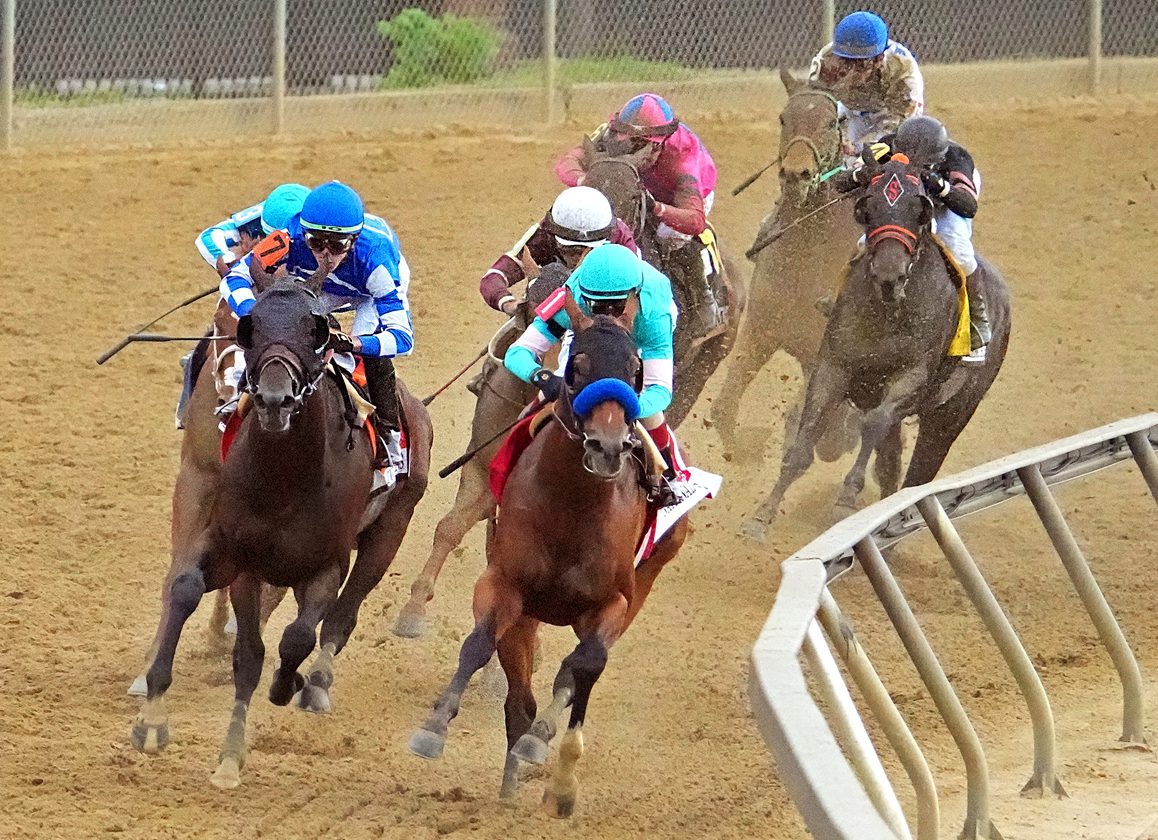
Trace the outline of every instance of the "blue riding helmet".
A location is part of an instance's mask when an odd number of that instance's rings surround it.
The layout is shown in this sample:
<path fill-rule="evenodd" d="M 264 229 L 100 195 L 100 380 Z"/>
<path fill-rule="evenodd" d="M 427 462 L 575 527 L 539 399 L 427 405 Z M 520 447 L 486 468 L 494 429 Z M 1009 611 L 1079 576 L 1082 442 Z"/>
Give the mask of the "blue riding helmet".
<path fill-rule="evenodd" d="M 595 247 L 583 260 L 573 274 L 582 297 L 588 300 L 623 300 L 643 286 L 642 262 L 636 254 L 622 245 L 610 243 Z"/>
<path fill-rule="evenodd" d="M 857 11 L 846 16 L 835 26 L 832 52 L 839 57 L 850 59 L 871 59 L 883 53 L 888 46 L 889 36 L 887 24 L 878 15 L 865 11 Z"/>
<path fill-rule="evenodd" d="M 338 181 L 332 181 L 314 188 L 306 197 L 300 212 L 300 223 L 304 229 L 344 234 L 358 234 L 364 225 L 365 217 L 363 202 L 357 193 L 350 187 Z"/>
<path fill-rule="evenodd" d="M 303 185 L 294 183 L 287 183 L 274 188 L 262 204 L 261 226 L 264 233 L 268 235 L 275 230 L 283 230 L 287 228 L 291 219 L 301 212 L 305 200 L 310 192 L 309 188 Z"/>

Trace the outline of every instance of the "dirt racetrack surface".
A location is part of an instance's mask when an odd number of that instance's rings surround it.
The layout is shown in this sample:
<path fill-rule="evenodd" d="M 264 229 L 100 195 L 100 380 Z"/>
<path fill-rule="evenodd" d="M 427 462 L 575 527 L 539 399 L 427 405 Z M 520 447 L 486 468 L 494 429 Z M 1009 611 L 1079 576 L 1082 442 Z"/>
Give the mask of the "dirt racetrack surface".
<path fill-rule="evenodd" d="M 453 495 L 454 482 L 433 480 L 392 571 L 364 606 L 358 630 L 338 663 L 334 714 L 323 718 L 269 705 L 264 695 L 286 606 L 267 628 L 267 666 L 250 714 L 250 753 L 240 789 L 224 794 L 208 784 L 233 701 L 228 658 L 207 652 L 204 605 L 186 628 L 168 698 L 173 744 L 158 758 L 137 754 L 126 739 L 138 702 L 126 695 L 156 624 L 159 585 L 168 561 L 169 504 L 180 443 L 171 418 L 179 387 L 180 345 L 135 345 L 99 369 L 92 360 L 128 330 L 214 281 L 191 245 L 196 232 L 286 181 L 346 180 L 395 225 L 411 265 L 417 352 L 398 366 L 414 391 L 428 394 L 473 355 L 500 321 L 477 297 L 477 278 L 553 199 L 550 162 L 581 130 L 576 126 L 525 138 L 455 130 L 320 142 L 74 154 L 29 151 L 1 161 L 8 231 L 2 244 L 7 293 L 0 299 L 2 435 L 0 439 L 0 677 L 8 692 L 0 716 L 0 838 L 478 837 L 799 838 L 807 835 L 750 716 L 746 694 L 749 649 L 775 597 L 779 561 L 824 529 L 847 460 L 817 467 L 792 489 L 766 547 L 745 542 L 736 532 L 777 474 L 784 408 L 798 388 L 799 369 L 788 357 L 774 359 L 748 394 L 742 415 L 755 457 L 726 464 L 705 416 L 722 377 L 714 379 L 681 434 L 701 464 L 726 476 L 722 497 L 696 514 L 690 543 L 661 577 L 639 620 L 618 645 L 591 702 L 576 815 L 570 823 L 554 822 L 536 809 L 544 779 L 531 777 L 512 808 L 497 803 L 503 748 L 501 705 L 472 691 L 437 764 L 409 755 L 405 742 L 450 673 L 470 619 L 470 588 L 483 563 L 481 528 L 452 556 L 432 608 L 431 633 L 417 642 L 398 639 L 389 630 Z M 977 246 L 1005 272 L 1013 293 L 1014 333 L 1005 371 L 948 458 L 945 473 L 1153 408 L 1158 224 L 1158 102 L 1116 100 L 942 111 L 985 172 Z M 1028 714 L 1012 680 L 941 556 L 925 537 L 900 546 L 892 564 L 989 751 L 995 824 L 1010 838 L 1137 838 L 1157 819 L 1158 764 L 1149 752 L 1117 749 L 1121 699 L 1114 672 L 1027 503 L 1020 501 L 963 525 L 964 534 L 1040 669 L 1057 717 L 1061 774 L 1071 798 L 1019 799 L 1032 762 Z M 1153 587 L 1156 511 L 1142 479 L 1127 465 L 1063 489 L 1059 496 L 1153 688 L 1158 665 Z M 942 837 L 955 837 L 961 826 L 965 787 L 961 761 L 862 574 L 855 570 L 833 589 L 927 752 L 942 794 Z M 775 154 L 774 117 L 762 122 L 709 121 L 697 125 L 723 173 L 713 217 L 725 246 L 741 253 L 773 199 L 771 177 L 734 199 L 729 189 Z M 467 439 L 472 395 L 457 385 L 433 403 L 436 467 L 459 455 Z M 568 632 L 547 627 L 537 691 L 544 703 L 555 668 L 573 643 Z M 212 310 L 204 301 L 160 325 L 173 334 L 197 334 Z M 910 787 L 892 762 L 894 784 L 911 813 Z"/>

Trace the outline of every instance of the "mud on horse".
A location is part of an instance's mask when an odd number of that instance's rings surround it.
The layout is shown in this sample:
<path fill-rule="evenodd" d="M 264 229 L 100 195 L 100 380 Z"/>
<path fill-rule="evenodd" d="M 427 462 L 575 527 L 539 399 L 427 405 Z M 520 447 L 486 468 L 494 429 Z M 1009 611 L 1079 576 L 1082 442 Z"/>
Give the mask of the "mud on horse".
<path fill-rule="evenodd" d="M 973 277 L 990 303 L 994 338 L 985 365 L 963 366 L 949 352 L 962 327 L 960 283 L 934 239 L 930 226 L 934 207 L 924 191 L 918 170 L 897 154 L 887 165 L 871 165 L 869 191 L 857 201 L 853 215 L 866 232 L 866 253 L 854 263 L 829 320 L 819 352 L 817 365 L 809 380 L 799 431 L 791 447 L 785 453 L 777 483 L 743 531 L 747 536 L 762 541 L 788 487 L 804 473 L 813 460 L 813 450 L 830 412 L 846 399 L 865 412 L 861 426 L 861 447 L 836 503 L 844 515 L 854 506 L 864 486 L 868 459 L 876 452 L 874 470 L 883 497 L 895 492 L 900 484 L 902 444 L 901 423 L 908 416 L 918 416 L 919 430 L 903 486 L 923 484 L 934 478 L 950 449 L 997 376 L 1008 346 L 1011 315 L 1007 284 L 994 266 L 983 259 Z M 967 337 L 960 353 L 968 353 Z"/>
<path fill-rule="evenodd" d="M 246 718 L 250 700 L 260 678 L 264 654 L 259 613 L 262 583 L 292 587 L 298 604 L 298 617 L 285 629 L 278 650 L 280 662 L 270 688 L 270 701 L 284 706 L 300 691 L 299 704 L 312 711 L 329 711 L 334 659 L 352 635 L 361 603 L 390 566 L 426 484 L 433 431 L 425 408 L 398 382 L 411 448 L 411 472 L 388 492 L 370 499 L 372 452 L 369 436 L 351 424 L 340 383 L 325 371 L 330 330 L 316 295 L 322 276 L 303 283 L 283 278 L 273 283 L 259 272 L 253 275 L 260 293 L 251 313 L 237 323 L 238 344 L 247 352 L 248 390 L 255 407 L 241 422 L 223 465 L 208 510 L 192 514 L 181 505 L 181 494 L 189 491 L 184 458 L 175 491 L 172 559 L 157 651 L 147 673 L 147 698 L 132 728 L 130 740 L 138 750 L 157 753 L 167 745 L 169 733 L 164 697 L 172 682 L 172 665 L 182 628 L 206 592 L 228 586 L 238 626 L 233 658 L 235 704 L 212 783 L 225 789 L 237 786 L 246 756 Z M 297 670 L 314 648 L 321 621 L 321 650 L 304 677 Z M 176 518 L 179 506 L 185 511 L 180 529 Z M 350 569 L 350 551 L 357 547 L 357 558 Z"/>
<path fill-rule="evenodd" d="M 673 295 L 681 314 L 674 339 L 677 388 L 666 414 L 669 424 L 675 430 L 688 415 L 713 372 L 733 348 L 747 301 L 747 288 L 734 261 L 727 257 L 721 257 L 718 283 L 726 295 L 727 321 L 706 335 L 687 317 L 695 309 L 684 278 L 690 270 L 685 261 L 690 259 L 701 260 L 702 256 L 696 248 L 676 248 L 657 237 L 656 221 L 649 209 L 651 199 L 643 183 L 639 167 L 649 153 L 647 149 L 620 156 L 599 153 L 589 139 L 584 140 L 586 171 L 583 184 L 600 190 L 609 200 L 617 217 L 630 227 L 644 259 L 671 278 Z"/>
<path fill-rule="evenodd" d="M 556 402 L 556 415 L 524 451 L 507 479 L 496 524 L 487 545 L 488 567 L 475 585 L 473 607 L 475 626 L 462 645 L 457 670 L 428 717 L 411 738 L 410 748 L 421 757 L 436 758 L 442 754 L 449 723 L 455 717 L 470 679 L 497 651 L 509 685 L 505 706 L 507 750 L 500 796 L 511 797 L 517 788 L 519 761 L 544 764 L 559 715 L 570 706 L 569 726 L 559 751 L 559 764 L 544 796 L 544 808 L 555 817 L 571 815 L 578 791 L 576 765 L 583 752 L 583 727 L 591 691 L 607 662 L 609 649 L 635 618 L 662 567 L 676 555 L 686 537 L 686 520 L 681 520 L 636 568 L 633 560 L 647 518 L 647 506 L 633 452 L 637 444 L 631 423 L 638 408 L 634 389 L 641 363 L 630 330 L 636 307 L 630 306 L 619 320 L 604 315 L 589 320 L 569 297 L 566 309 L 576 330 L 565 378 L 567 392 Z M 573 628 L 580 643 L 564 660 L 554 682 L 552 702 L 539 717 L 530 684 L 535 639 L 540 622 Z"/>

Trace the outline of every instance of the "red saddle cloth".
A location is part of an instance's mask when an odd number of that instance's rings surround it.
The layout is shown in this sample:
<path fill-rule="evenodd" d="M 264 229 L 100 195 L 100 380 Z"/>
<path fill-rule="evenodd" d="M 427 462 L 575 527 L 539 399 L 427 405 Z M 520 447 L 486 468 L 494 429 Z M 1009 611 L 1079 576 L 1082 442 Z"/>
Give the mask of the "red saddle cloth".
<path fill-rule="evenodd" d="M 533 438 L 531 427 L 536 415 L 532 412 L 515 426 L 507 436 L 492 460 L 489 469 L 489 485 L 493 496 L 497 504 L 501 504 L 505 485 L 514 466 L 521 455 L 530 444 Z"/>

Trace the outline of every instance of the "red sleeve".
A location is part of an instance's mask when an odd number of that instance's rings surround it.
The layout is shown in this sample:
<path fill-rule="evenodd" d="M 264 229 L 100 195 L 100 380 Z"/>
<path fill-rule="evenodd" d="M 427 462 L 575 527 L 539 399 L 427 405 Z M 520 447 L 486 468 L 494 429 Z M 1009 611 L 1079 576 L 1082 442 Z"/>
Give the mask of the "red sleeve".
<path fill-rule="evenodd" d="M 585 172 L 582 162 L 584 155 L 583 143 L 580 143 L 562 156 L 555 165 L 555 172 L 559 180 L 568 187 L 577 186 Z"/>
<path fill-rule="evenodd" d="M 509 294 L 509 287 L 523 279 L 524 275 L 522 267 L 519 262 L 508 255 L 504 253 L 481 278 L 479 289 L 482 296 L 487 305 L 500 312 L 499 301 Z"/>
<path fill-rule="evenodd" d="M 634 239 L 633 233 L 629 226 L 620 219 L 616 218 L 616 229 L 613 234 L 610 241 L 614 244 L 621 245 L 628 248 L 634 252 L 639 253 L 639 249 Z"/>
<path fill-rule="evenodd" d="M 685 175 L 681 178 L 672 204 L 655 203 L 653 213 L 663 222 L 676 231 L 692 236 L 698 235 L 704 231 L 707 225 L 702 196 L 700 194 L 697 182 L 693 177 Z"/>

